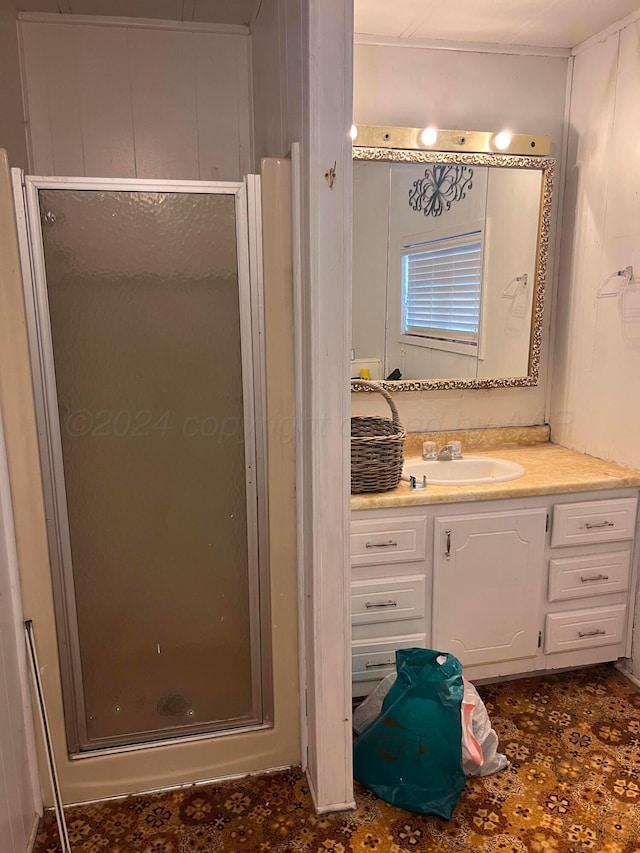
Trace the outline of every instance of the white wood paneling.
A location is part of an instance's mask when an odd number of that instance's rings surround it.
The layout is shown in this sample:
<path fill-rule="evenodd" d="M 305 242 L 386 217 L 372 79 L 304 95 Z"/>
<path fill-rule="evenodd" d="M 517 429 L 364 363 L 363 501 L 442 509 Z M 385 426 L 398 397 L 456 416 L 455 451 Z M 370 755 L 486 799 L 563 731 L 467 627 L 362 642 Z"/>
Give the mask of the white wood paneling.
<path fill-rule="evenodd" d="M 29 146 L 29 171 L 34 172 L 38 170 L 41 174 L 48 175 L 55 173 L 52 138 L 50 129 L 47 57 L 42 46 L 42 32 L 39 24 L 31 26 L 28 31 L 29 38 L 25 38 L 25 24 L 19 24 L 22 46 L 21 60 L 23 67 L 24 93 L 27 106 L 27 134 Z M 38 81 L 37 85 L 29 83 L 29 79 Z"/>
<path fill-rule="evenodd" d="M 199 159 L 199 173 L 202 180 L 222 180 L 224 175 L 234 173 L 240 177 L 253 171 L 251 141 L 249 46 L 248 39 L 240 40 L 232 36 L 217 36 L 215 51 L 211 49 L 209 34 L 196 33 L 194 38 L 196 81 L 207 81 L 207 86 L 198 85 L 196 89 L 196 102 L 198 121 Z M 231 140 L 238 141 L 235 148 L 230 145 Z M 229 79 L 234 80 L 234 86 L 229 86 Z"/>
<path fill-rule="evenodd" d="M 58 14 L 61 12 L 60 5 L 58 0 L 28 0 L 28 2 L 20 3 L 20 12 L 25 11 L 37 13 Z"/>
<path fill-rule="evenodd" d="M 306 72 L 305 59 L 307 49 L 303 42 L 305 32 L 303 3 L 286 0 L 264 0 L 253 27 L 251 40 L 253 83 L 254 132 L 256 161 L 263 157 L 288 155 L 292 141 L 301 141 L 304 135 L 303 122 Z"/>
<path fill-rule="evenodd" d="M 598 286 L 608 273 L 602 261 L 602 246 L 609 192 L 614 204 L 621 189 L 608 185 L 612 139 L 618 55 L 618 34 L 575 57 L 572 89 L 566 199 L 559 280 L 551 409 L 551 421 L 554 439 L 573 448 L 603 457 L 608 449 L 594 441 L 594 422 L 603 416 L 616 418 L 616 431 L 624 425 L 617 411 L 601 412 L 598 400 L 607 391 L 594 385 L 592 373 L 598 353 L 614 344 L 611 340 L 598 342 L 595 335 L 597 309 L 615 311 L 615 302 L 610 300 L 597 306 L 595 295 Z M 620 384 L 613 375 L 610 379 L 611 387 L 623 403 Z M 629 365 L 624 365 L 620 381 Z"/>
<path fill-rule="evenodd" d="M 422 127 L 433 123 L 435 127 L 481 130 L 497 130 L 508 126 L 512 131 L 549 134 L 552 139 L 552 156 L 560 155 L 568 58 L 507 55 L 465 51 L 446 51 L 357 44 L 354 56 L 354 120 L 356 124 L 381 124 Z"/>
<path fill-rule="evenodd" d="M 355 161 L 353 165 L 353 251 L 352 312 L 353 316 L 352 345 L 356 359 L 377 359 L 384 365 L 388 253 L 389 201 L 389 164 Z M 358 375 L 354 368 L 352 375 Z"/>
<path fill-rule="evenodd" d="M 287 156 L 289 142 L 287 120 L 287 88 L 282 86 L 281 68 L 286 62 L 286 54 L 283 39 L 286 28 L 286 17 L 281 15 L 281 7 L 280 0 L 264 0 L 252 31 L 252 54 L 254 133 L 256 158 L 274 156 Z"/>
<path fill-rule="evenodd" d="M 43 174 L 84 175 L 84 155 L 79 103 L 79 81 L 75 65 L 75 52 L 72 28 L 60 27 L 51 32 L 46 25 L 32 24 L 25 30 L 22 24 L 23 40 L 23 59 L 27 73 L 27 95 L 29 120 L 28 133 L 30 137 L 32 158 L 31 169 Z M 35 91 L 31 81 L 36 81 Z"/>
<path fill-rule="evenodd" d="M 640 249 L 637 238 L 640 227 L 640 203 L 634 178 L 640 167 L 635 121 L 640 107 L 640 58 L 637 51 L 640 23 L 636 22 L 580 50 L 575 59 L 571 98 L 569 164 L 556 323 L 556 342 L 550 416 L 553 439 L 575 449 L 634 467 L 640 467 L 640 447 L 637 440 L 637 425 L 640 418 L 640 401 L 633 391 L 640 381 L 640 316 L 626 316 L 621 298 L 596 300 L 597 289 L 611 273 L 630 264 L 640 272 Z M 633 673 L 640 674 L 640 630 L 636 625 L 633 644 Z M 639 285 L 635 284 L 629 295 L 637 298 Z"/>
<path fill-rule="evenodd" d="M 317 809 L 324 812 L 353 805 L 351 761 L 349 629 L 349 577 L 347 548 L 348 496 L 348 455 L 344 425 L 348 420 L 348 353 L 350 292 L 351 151 L 348 130 L 351 123 L 352 0 L 264 0 L 253 29 L 252 52 L 257 156 L 286 156 L 292 142 L 301 141 L 295 148 L 299 179 L 296 267 L 296 333 L 297 389 L 298 541 L 304 624 L 301 630 L 305 657 L 303 670 L 307 699 L 307 773 Z M 331 190 L 323 176 L 336 163 L 337 178 Z"/>
<path fill-rule="evenodd" d="M 78 83 L 85 158 L 84 163 L 86 175 L 136 177 L 136 169 L 133 118 L 130 97 L 131 93 L 127 30 L 120 28 L 102 29 L 88 26 L 77 28 L 77 45 Z M 104 73 L 105 68 L 109 68 L 109 74 Z"/>
<path fill-rule="evenodd" d="M 240 24 L 249 25 L 258 0 L 195 0 L 193 20 L 216 23 Z"/>
<path fill-rule="evenodd" d="M 131 30 L 128 34 L 131 69 L 132 111 L 135 117 L 134 124 L 137 177 L 163 177 L 171 179 L 186 179 L 199 174 L 198 153 L 198 135 L 193 38 L 189 33 Z"/>
<path fill-rule="evenodd" d="M 10 162 L 17 167 L 27 167 L 27 150 L 20 73 L 19 50 L 16 23 L 17 13 L 16 0 L 1 0 L 0 6 L 0 146 L 8 151 Z"/>
<path fill-rule="evenodd" d="M 303 178 L 307 188 L 308 224 L 304 275 L 306 292 L 303 304 L 303 376 L 307 387 L 304 431 L 308 476 L 304 525 L 312 540 L 311 560 L 307 568 L 307 656 L 310 661 L 307 686 L 310 709 L 308 774 L 317 809 L 326 811 L 353 806 L 351 706 L 349 566 L 348 561 L 349 478 L 348 434 L 344 427 L 349 421 L 349 351 L 351 316 L 351 265 L 352 165 L 349 133 L 352 111 L 353 0 L 313 0 L 309 4 L 309 95 L 307 135 L 308 159 Z M 330 169 L 336 170 L 332 185 L 326 177 Z"/>
<path fill-rule="evenodd" d="M 174 179 L 239 180 L 251 163 L 251 135 L 248 40 L 247 36 L 123 26 L 105 27 L 74 23 L 71 19 L 65 24 L 22 21 L 23 58 L 33 154 L 32 171 L 39 174 L 108 177 L 140 177 Z"/>
<path fill-rule="evenodd" d="M 180 20 L 182 15 L 182 0 L 108 0 L 108 4 L 101 0 L 74 0 L 69 3 L 69 12 L 80 15 L 99 15 L 143 17 Z"/>
<path fill-rule="evenodd" d="M 601 254 L 596 268 L 599 274 L 596 288 L 614 271 L 632 265 L 634 269 L 634 282 L 624 298 L 595 301 L 593 364 L 590 387 L 595 393 L 586 426 L 592 432 L 589 438 L 597 447 L 596 454 L 640 468 L 640 450 L 637 439 L 640 404 L 635 394 L 629 394 L 629 389 L 638 387 L 640 380 L 640 246 L 638 242 L 640 227 L 640 199 L 636 182 L 631 176 L 638 174 L 640 167 L 640 153 L 637 142 L 637 118 L 640 113 L 640 56 L 638 49 L 640 21 L 620 32 L 612 131 L 606 162 L 607 190 Z"/>
<path fill-rule="evenodd" d="M 640 166 L 633 119 L 640 108 L 640 96 L 637 83 L 640 63 L 635 45 L 640 34 L 638 22 L 581 53 L 575 58 L 569 155 L 572 165 L 567 186 L 567 208 L 564 222 L 556 337 L 557 345 L 552 394 L 551 425 L 556 440 L 581 451 L 640 468 L 637 426 L 640 410 L 637 395 L 628 392 L 640 382 L 640 326 L 637 319 L 624 317 L 620 298 L 596 300 L 597 289 L 611 273 L 630 264 L 640 272 L 640 250 L 637 239 L 640 222 L 640 208 L 634 183 L 630 178 Z"/>
<path fill-rule="evenodd" d="M 545 422 L 550 307 L 554 284 L 555 213 L 561 191 L 563 157 L 562 144 L 568 59 L 564 57 L 525 56 L 356 44 L 354 70 L 354 123 L 359 124 L 380 124 L 421 127 L 433 124 L 440 127 L 491 130 L 506 127 L 516 131 L 549 134 L 552 140 L 552 155 L 558 158 L 560 167 L 554 193 L 553 229 L 549 256 L 546 305 L 540 378 L 536 387 L 472 391 L 406 392 L 394 396 L 403 423 L 408 431 L 459 429 L 484 426 L 537 424 Z M 381 414 L 380 402 L 370 394 L 353 394 L 353 414 Z"/>
<path fill-rule="evenodd" d="M 21 12 L 70 13 L 77 15 L 110 16 L 121 16 L 131 18 L 144 18 L 164 20 L 209 22 L 213 23 L 248 26 L 260 0 L 19 0 L 18 5 Z"/>
<path fill-rule="evenodd" d="M 283 43 L 286 59 L 286 75 L 284 79 L 287 89 L 287 115 L 288 131 L 290 140 L 299 140 L 303 138 L 305 132 L 304 123 L 305 107 L 308 87 L 308 74 L 307 70 L 308 48 L 305 40 L 307 27 L 306 22 L 307 9 L 304 3 L 297 2 L 293 3 L 288 2 L 285 7 L 285 15 L 283 19 L 285 27 Z M 350 67 L 345 69 L 346 78 L 352 86 L 352 74 Z"/>

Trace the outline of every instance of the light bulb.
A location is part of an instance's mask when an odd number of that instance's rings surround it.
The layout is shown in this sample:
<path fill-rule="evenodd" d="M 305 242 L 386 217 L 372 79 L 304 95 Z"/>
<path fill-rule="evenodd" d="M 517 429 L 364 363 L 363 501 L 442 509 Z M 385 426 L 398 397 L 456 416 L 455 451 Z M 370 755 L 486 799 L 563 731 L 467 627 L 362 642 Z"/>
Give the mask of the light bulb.
<path fill-rule="evenodd" d="M 358 131 L 357 126 L 353 125 L 352 124 L 350 131 L 350 136 L 352 141 L 355 141 L 358 135 Z"/>
<path fill-rule="evenodd" d="M 434 144 L 438 137 L 438 132 L 436 128 L 430 127 L 426 127 L 422 132 L 420 138 L 422 144 L 426 146 L 430 146 Z"/>
<path fill-rule="evenodd" d="M 504 150 L 508 148 L 512 140 L 512 134 L 508 131 L 504 130 L 497 134 L 494 139 L 494 146 L 500 150 Z"/>

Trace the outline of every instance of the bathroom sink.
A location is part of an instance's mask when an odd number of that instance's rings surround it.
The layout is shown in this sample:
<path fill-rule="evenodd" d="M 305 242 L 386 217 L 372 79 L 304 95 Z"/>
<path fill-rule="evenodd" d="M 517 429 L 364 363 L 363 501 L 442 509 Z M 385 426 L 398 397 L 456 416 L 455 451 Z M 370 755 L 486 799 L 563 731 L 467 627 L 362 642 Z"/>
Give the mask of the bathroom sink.
<path fill-rule="evenodd" d="M 456 459 L 448 461 L 430 460 L 425 461 L 420 459 L 405 461 L 402 478 L 407 481 L 413 475 L 421 485 L 423 476 L 427 476 L 427 484 L 442 485 L 470 485 L 505 482 L 516 479 L 525 474 L 525 468 L 516 462 L 490 457 L 480 457 L 466 456 L 461 459 Z"/>

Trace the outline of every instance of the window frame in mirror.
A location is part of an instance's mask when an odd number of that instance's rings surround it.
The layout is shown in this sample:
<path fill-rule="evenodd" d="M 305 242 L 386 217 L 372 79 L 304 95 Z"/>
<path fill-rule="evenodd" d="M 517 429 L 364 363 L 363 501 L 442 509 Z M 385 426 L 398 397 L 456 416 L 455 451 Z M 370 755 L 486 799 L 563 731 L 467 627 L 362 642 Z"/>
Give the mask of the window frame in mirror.
<path fill-rule="evenodd" d="M 353 160 L 398 163 L 428 163 L 485 166 L 503 168 L 536 170 L 542 173 L 539 222 L 537 239 L 535 277 L 533 295 L 528 370 L 526 376 L 461 379 L 440 379 L 380 380 L 380 384 L 388 391 L 407 391 L 525 387 L 538 385 L 544 312 L 544 300 L 547 278 L 555 159 L 549 156 L 488 153 L 473 153 L 465 151 L 441 151 L 430 149 L 416 149 L 353 145 Z M 371 391 L 370 387 L 360 383 L 356 379 L 351 382 L 351 391 Z"/>

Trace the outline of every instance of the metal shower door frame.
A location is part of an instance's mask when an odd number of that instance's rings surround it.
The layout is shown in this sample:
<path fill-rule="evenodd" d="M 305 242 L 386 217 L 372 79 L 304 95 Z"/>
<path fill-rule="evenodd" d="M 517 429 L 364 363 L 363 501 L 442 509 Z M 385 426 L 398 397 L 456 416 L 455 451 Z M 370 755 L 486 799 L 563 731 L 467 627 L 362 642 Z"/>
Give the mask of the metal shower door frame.
<path fill-rule="evenodd" d="M 264 310 L 262 290 L 262 243 L 259 176 L 251 175 L 243 182 L 164 181 L 160 180 L 26 176 L 19 168 L 12 171 L 21 260 L 48 537 L 68 751 L 72 758 L 138 749 L 244 730 L 269 727 L 273 719 L 273 695 L 271 673 L 271 639 L 269 613 L 266 423 L 264 367 Z M 39 190 L 62 190 L 232 195 L 235 199 L 237 260 L 243 394 L 244 437 L 252 697 L 252 714 L 227 727 L 195 726 L 179 736 L 149 733 L 146 741 L 134 742 L 126 736 L 105 739 L 104 745 L 88 739 L 64 472 L 39 201 Z"/>

